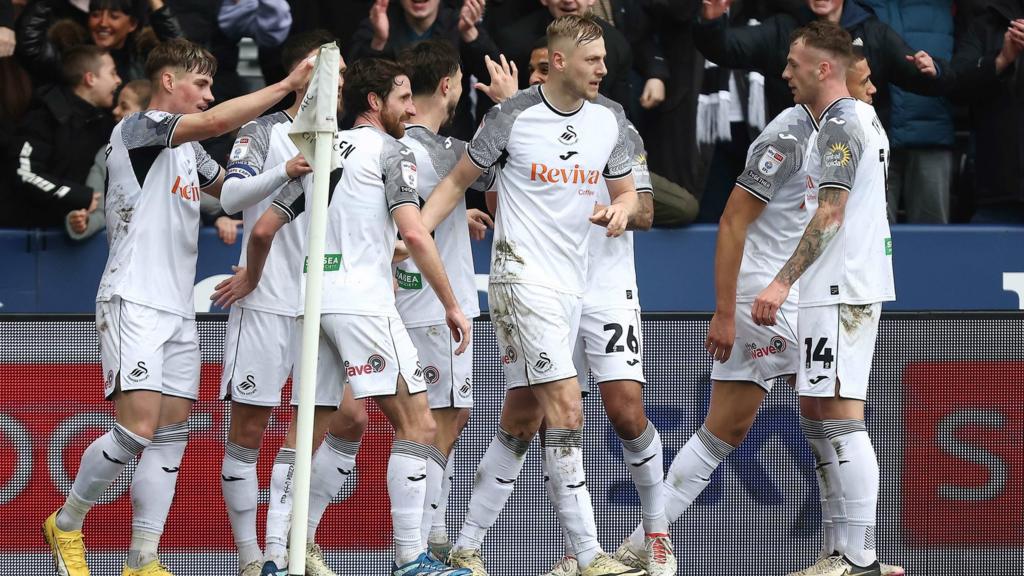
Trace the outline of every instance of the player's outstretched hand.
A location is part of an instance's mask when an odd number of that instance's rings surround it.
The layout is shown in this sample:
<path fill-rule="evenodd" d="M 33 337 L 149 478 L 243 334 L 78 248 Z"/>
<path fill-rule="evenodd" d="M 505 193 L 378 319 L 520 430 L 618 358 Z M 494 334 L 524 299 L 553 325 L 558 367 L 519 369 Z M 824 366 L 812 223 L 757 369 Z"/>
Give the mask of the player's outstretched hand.
<path fill-rule="evenodd" d="M 298 178 L 312 172 L 313 170 L 301 153 L 295 156 L 291 159 L 287 161 L 285 167 L 288 178 L 293 179 Z"/>
<path fill-rule="evenodd" d="M 217 284 L 213 294 L 209 297 L 218 307 L 227 308 L 237 301 L 246 296 L 254 290 L 256 285 L 251 282 L 246 272 L 246 268 L 237 266 L 232 266 L 233 276 Z"/>
<path fill-rule="evenodd" d="M 905 58 L 916 66 L 921 73 L 934 78 L 937 76 L 938 72 L 932 57 L 926 52 L 922 50 L 912 55 L 906 55 Z"/>
<path fill-rule="evenodd" d="M 488 228 L 493 228 L 493 221 L 488 214 L 478 209 L 467 209 L 467 219 L 471 238 L 475 240 L 483 240 L 486 236 L 486 232 Z"/>
<path fill-rule="evenodd" d="M 390 27 L 388 12 L 388 8 L 389 0 L 375 0 L 369 12 L 369 19 L 373 33 L 373 37 L 371 43 L 371 48 L 377 51 L 381 51 L 385 46 L 389 37 Z"/>
<path fill-rule="evenodd" d="M 461 355 L 467 348 L 471 340 L 471 335 L 472 327 L 458 306 L 446 311 L 446 323 L 450 329 L 453 340 L 459 343 L 458 347 L 455 351 L 455 355 Z"/>
<path fill-rule="evenodd" d="M 705 347 L 715 360 L 724 363 L 728 360 L 731 355 L 731 350 L 735 341 L 735 320 L 734 316 L 716 312 L 713 317 L 710 323 L 708 335 L 705 343 Z"/>
<path fill-rule="evenodd" d="M 287 77 L 282 82 L 289 91 L 295 91 L 305 87 L 310 80 L 313 72 L 316 58 L 311 57 L 305 59 L 291 71 Z"/>
<path fill-rule="evenodd" d="M 759 293 L 753 304 L 751 313 L 752 318 L 756 325 L 763 326 L 773 326 L 776 324 L 777 312 L 788 297 L 790 289 L 777 280 L 773 280 L 771 284 Z"/>
<path fill-rule="evenodd" d="M 496 62 L 486 55 L 484 61 L 491 81 L 489 85 L 478 82 L 474 87 L 486 95 L 497 104 L 509 98 L 518 90 L 518 71 L 515 63 L 507 60 L 503 54 L 500 57 L 500 62 Z"/>
<path fill-rule="evenodd" d="M 613 204 L 605 206 L 600 204 L 596 204 L 594 212 L 589 220 L 594 224 L 607 227 L 607 237 L 618 237 L 625 231 L 629 218 L 628 210 L 620 204 Z"/>

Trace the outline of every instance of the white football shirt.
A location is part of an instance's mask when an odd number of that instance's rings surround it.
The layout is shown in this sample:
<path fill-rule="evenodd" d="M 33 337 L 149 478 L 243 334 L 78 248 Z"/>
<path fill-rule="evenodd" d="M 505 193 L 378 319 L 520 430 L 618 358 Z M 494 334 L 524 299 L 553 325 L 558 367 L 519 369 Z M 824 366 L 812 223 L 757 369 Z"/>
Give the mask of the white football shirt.
<path fill-rule="evenodd" d="M 608 237 L 606 228 L 592 224 L 589 233 L 587 288 L 582 300 L 582 309 L 584 314 L 610 309 L 640 309 L 639 296 L 637 287 L 633 245 L 633 231 L 627 231 L 618 237 Z M 639 194 L 654 194 L 646 159 L 646 152 L 642 138 L 632 124 L 627 124 L 627 132 L 631 153 L 632 172 L 636 189 Z M 598 193 L 598 201 L 606 205 L 612 202 L 607 187 L 602 181 Z"/>
<path fill-rule="evenodd" d="M 289 316 L 297 315 L 303 304 L 299 298 L 305 242 L 305 218 L 304 214 L 278 231 L 266 260 L 260 281 L 254 291 L 234 305 L 242 308 Z M 231 152 L 226 179 L 242 179 L 254 176 L 286 162 L 299 153 L 287 134 L 293 120 L 282 110 L 262 117 L 242 126 Z M 254 225 L 281 192 L 283 185 L 275 193 L 253 206 L 243 209 L 242 214 L 244 223 L 239 266 L 246 267 L 247 245 Z"/>
<path fill-rule="evenodd" d="M 490 281 L 496 283 L 527 283 L 581 296 L 585 289 L 591 214 L 603 179 L 619 179 L 630 175 L 631 165 L 625 117 L 618 105 L 585 101 L 574 111 L 559 111 L 545 99 L 542 86 L 534 86 L 521 91 L 490 110 L 468 148 L 469 159 L 482 170 L 497 165 L 496 184 L 499 199 L 493 243 Z"/>
<path fill-rule="evenodd" d="M 840 303 L 851 304 L 866 304 L 895 300 L 895 294 L 892 260 L 892 243 L 886 208 L 886 193 L 889 152 L 888 138 L 873 108 L 866 103 L 847 97 L 832 103 L 821 116 L 818 134 L 809 155 L 809 171 L 818 188 L 807 196 L 807 208 L 812 217 L 818 206 L 818 190 L 825 188 L 840 188 L 849 192 L 843 224 L 824 251 L 801 277 L 800 307 Z"/>
<path fill-rule="evenodd" d="M 771 121 L 749 147 L 745 166 L 735 184 L 766 204 L 762 212 L 747 228 L 741 264 L 737 281 L 737 302 L 752 302 L 762 290 L 769 285 L 794 252 L 810 218 L 805 205 L 805 195 L 807 191 L 806 156 L 816 134 L 816 123 L 811 112 L 805 106 L 795 106 L 784 111 Z M 798 297 L 800 281 L 792 287 L 790 298 Z"/>
<path fill-rule="evenodd" d="M 369 125 L 362 125 L 352 129 L 336 133 L 333 149 L 340 166 L 331 173 L 330 191 L 325 246 L 322 312 L 361 315 L 399 317 L 392 282 L 392 261 L 398 229 L 390 213 L 397 207 L 408 204 L 418 207 L 416 158 L 412 151 L 392 137 Z M 299 185 L 298 181 L 291 181 L 272 204 L 288 218 L 293 219 L 305 209 L 307 200 L 312 197 L 312 176 L 308 174 Z"/>
<path fill-rule="evenodd" d="M 468 226 L 466 203 L 463 197 L 451 213 L 435 228 L 434 239 L 454 293 L 465 316 L 472 319 L 480 314 L 477 294 Z M 418 190 L 421 205 L 426 201 L 439 182 L 449 174 L 465 151 L 466 143 L 457 139 L 441 136 L 420 125 L 408 125 L 405 137 L 399 141 L 412 150 L 416 158 Z M 409 328 L 443 324 L 445 320 L 445 311 L 435 292 L 423 278 L 414 261 L 410 258 L 397 265 L 395 276 L 399 288 L 396 297 L 397 307 L 404 323 Z M 471 188 L 480 191 L 486 191 L 491 181 L 488 170 Z"/>
<path fill-rule="evenodd" d="M 175 126 L 183 115 L 152 110 L 131 114 L 115 126 L 107 150 L 107 177 L 105 211 L 109 252 L 97 295 L 97 301 L 109 301 L 113 296 L 189 318 L 194 318 L 193 287 L 195 279 L 200 211 L 200 190 L 216 182 L 222 169 L 198 143 L 190 142 L 177 146 L 171 144 Z"/>

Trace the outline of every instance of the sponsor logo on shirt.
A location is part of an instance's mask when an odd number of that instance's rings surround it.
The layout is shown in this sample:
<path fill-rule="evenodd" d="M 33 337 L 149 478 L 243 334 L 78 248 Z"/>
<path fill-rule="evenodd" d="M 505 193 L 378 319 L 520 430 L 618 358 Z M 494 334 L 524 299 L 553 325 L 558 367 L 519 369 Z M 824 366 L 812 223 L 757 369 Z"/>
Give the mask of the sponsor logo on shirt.
<path fill-rule="evenodd" d="M 345 362 L 346 373 L 349 378 L 353 378 L 359 376 L 382 372 L 386 366 L 386 361 L 380 354 L 372 354 L 364 364 L 360 365 L 353 365 L 348 362 Z"/>
<path fill-rule="evenodd" d="M 339 271 L 342 263 L 342 255 L 339 253 L 330 253 L 324 255 L 324 263 L 323 272 L 332 272 Z M 303 273 L 308 273 L 308 257 L 304 258 Z"/>
<path fill-rule="evenodd" d="M 587 184 L 596 184 L 600 181 L 601 172 L 598 170 L 589 170 L 577 164 L 570 167 L 551 167 L 542 163 L 532 163 L 530 177 L 531 181 L 538 181 L 546 183 Z"/>
<path fill-rule="evenodd" d="M 417 168 L 415 163 L 410 161 L 402 160 L 400 163 L 402 177 L 405 184 L 414 190 L 417 188 Z"/>
<path fill-rule="evenodd" d="M 831 168 L 844 167 L 850 163 L 852 157 L 849 146 L 845 143 L 837 143 L 833 144 L 823 156 L 823 164 L 827 167 Z"/>
<path fill-rule="evenodd" d="M 786 156 L 773 146 L 769 145 L 761 157 L 758 163 L 758 170 L 763 174 L 767 176 L 774 175 L 785 160 Z"/>
<path fill-rule="evenodd" d="M 251 137 L 242 137 L 237 139 L 234 146 L 231 151 L 229 157 L 229 161 L 234 162 L 241 160 L 247 154 L 251 141 Z"/>
<path fill-rule="evenodd" d="M 398 285 L 401 289 L 419 290 L 423 288 L 422 277 L 420 273 L 407 271 L 397 268 L 395 274 Z"/>
<path fill-rule="evenodd" d="M 891 256 L 893 253 L 893 246 L 891 237 L 884 238 L 884 254 L 887 256 Z"/>
<path fill-rule="evenodd" d="M 172 186 L 170 194 L 180 196 L 183 200 L 195 202 L 199 202 L 200 198 L 200 189 L 198 185 L 185 180 L 179 175 Z"/>

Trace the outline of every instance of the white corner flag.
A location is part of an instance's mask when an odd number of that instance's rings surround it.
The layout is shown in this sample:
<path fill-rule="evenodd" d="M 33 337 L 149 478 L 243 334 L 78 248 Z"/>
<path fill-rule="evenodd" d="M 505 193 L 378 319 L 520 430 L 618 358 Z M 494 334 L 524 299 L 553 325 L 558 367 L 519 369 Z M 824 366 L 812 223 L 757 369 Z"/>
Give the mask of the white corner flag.
<path fill-rule="evenodd" d="M 329 181 L 332 170 L 337 167 L 338 161 L 332 153 L 333 137 L 337 130 L 337 109 L 340 51 L 335 43 L 321 45 L 312 76 L 298 113 L 289 132 L 289 136 L 312 167 L 313 191 L 312 197 L 306 199 L 309 222 L 307 242 L 307 262 L 315 263 L 324 261 Z M 314 402 L 320 323 L 323 266 L 312 265 L 307 267 L 300 373 L 299 404 L 296 420 L 296 454 L 293 478 L 293 504 L 289 546 L 289 575 L 305 575 L 307 524 L 312 451 Z"/>

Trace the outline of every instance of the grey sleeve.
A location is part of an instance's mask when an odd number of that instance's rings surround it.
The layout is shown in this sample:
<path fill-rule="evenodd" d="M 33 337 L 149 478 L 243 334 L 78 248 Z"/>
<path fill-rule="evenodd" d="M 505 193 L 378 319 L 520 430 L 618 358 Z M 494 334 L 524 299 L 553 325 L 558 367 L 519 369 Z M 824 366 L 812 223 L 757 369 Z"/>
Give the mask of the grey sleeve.
<path fill-rule="evenodd" d="M 195 142 L 191 142 L 196 156 L 196 167 L 199 179 L 200 189 L 205 188 L 215 183 L 220 174 L 222 169 L 220 165 L 215 161 L 211 157 L 199 143 Z"/>
<path fill-rule="evenodd" d="M 255 120 L 244 125 L 240 130 L 229 155 L 226 178 L 244 178 L 262 173 L 269 147 L 270 133 L 270 125 Z"/>
<path fill-rule="evenodd" d="M 294 221 L 305 209 L 305 185 L 311 185 L 311 174 L 308 174 L 300 179 L 292 179 L 282 188 L 273 202 L 271 207 L 277 210 L 285 217 L 288 222 Z"/>
<path fill-rule="evenodd" d="M 637 192 L 653 194 L 654 192 L 647 161 L 647 154 L 643 140 L 636 128 L 630 123 L 628 126 L 627 136 L 629 137 L 632 148 L 632 172 L 634 180 L 635 188 Z"/>
<path fill-rule="evenodd" d="M 480 176 L 471 184 L 469 188 L 476 191 L 483 192 L 490 190 L 493 184 L 495 171 L 492 167 L 483 170 Z M 460 140 L 449 137 L 445 142 L 451 142 L 450 149 L 453 153 L 453 161 L 450 166 L 443 174 L 439 170 L 438 174 L 443 179 L 454 167 L 458 160 L 464 153 L 467 148 L 467 144 Z"/>
<path fill-rule="evenodd" d="M 631 173 L 634 162 L 634 146 L 630 137 L 630 125 L 624 114 L 621 107 L 608 107 L 615 117 L 617 128 L 617 139 L 604 170 L 605 179 L 618 179 L 623 178 Z"/>
<path fill-rule="evenodd" d="M 470 159 L 479 169 L 484 170 L 488 169 L 500 159 L 505 150 L 516 117 L 502 110 L 502 104 L 493 107 L 488 111 L 476 133 L 468 146 L 467 152 Z"/>
<path fill-rule="evenodd" d="M 799 140 L 793 135 L 768 128 L 754 142 L 749 148 L 744 169 L 737 179 L 736 184 L 764 202 L 769 202 L 773 197 L 775 192 L 800 170 L 803 162 Z"/>
<path fill-rule="evenodd" d="M 172 147 L 173 132 L 178 122 L 183 115 L 153 110 L 133 114 L 124 119 L 121 131 L 125 147 L 129 150 L 146 147 Z"/>
<path fill-rule="evenodd" d="M 390 139 L 385 141 L 381 151 L 380 165 L 387 204 L 390 211 L 404 204 L 419 206 L 419 197 L 417 189 L 417 166 L 414 153 L 396 140 Z"/>
<path fill-rule="evenodd" d="M 828 119 L 820 128 L 817 141 L 818 152 L 821 156 L 822 173 L 818 184 L 819 188 L 834 187 L 852 191 L 856 172 L 864 147 L 864 136 L 859 127 L 851 121 L 834 117 Z"/>

